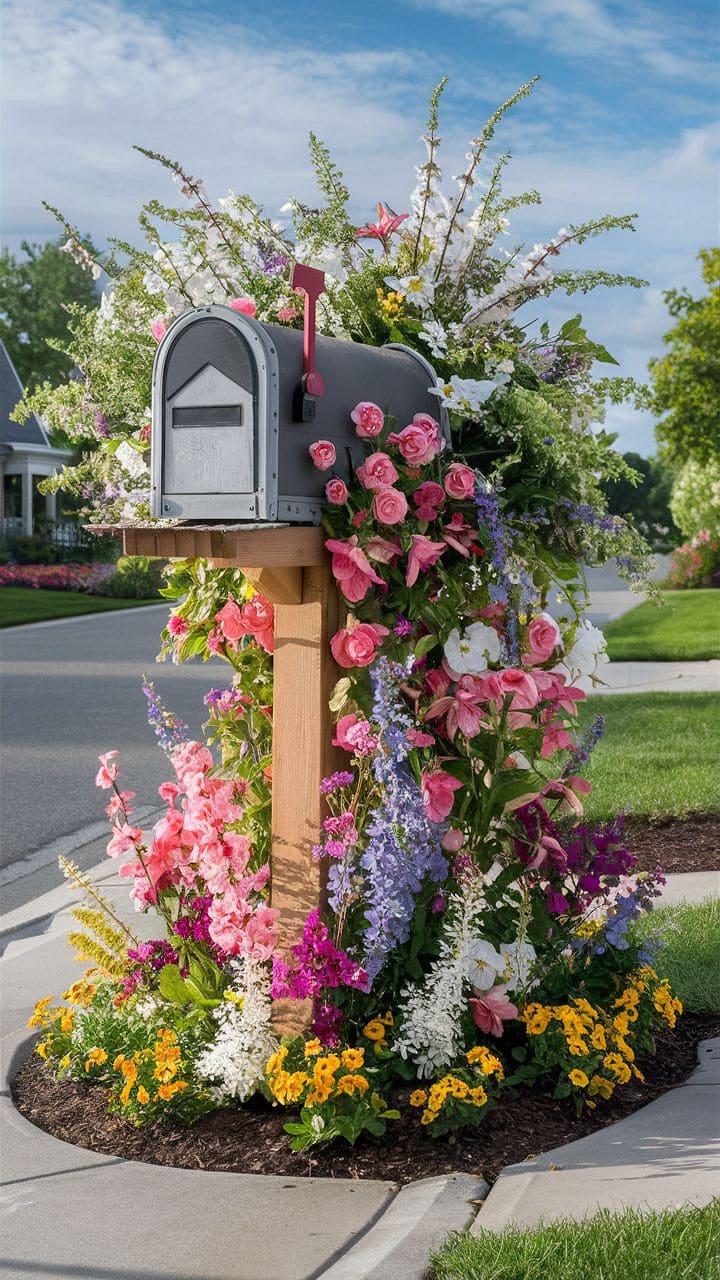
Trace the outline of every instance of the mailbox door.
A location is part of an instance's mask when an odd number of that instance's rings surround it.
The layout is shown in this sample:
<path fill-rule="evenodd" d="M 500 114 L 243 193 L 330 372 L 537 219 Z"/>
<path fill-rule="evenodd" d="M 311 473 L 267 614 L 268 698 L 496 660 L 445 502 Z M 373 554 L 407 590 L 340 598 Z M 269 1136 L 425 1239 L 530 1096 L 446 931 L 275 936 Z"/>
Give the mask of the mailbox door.
<path fill-rule="evenodd" d="M 185 312 L 167 332 L 157 352 L 153 380 L 153 514 L 164 518 L 256 520 L 275 518 L 277 466 L 277 368 L 273 347 L 262 328 L 250 319 L 224 307 L 212 306 Z"/>

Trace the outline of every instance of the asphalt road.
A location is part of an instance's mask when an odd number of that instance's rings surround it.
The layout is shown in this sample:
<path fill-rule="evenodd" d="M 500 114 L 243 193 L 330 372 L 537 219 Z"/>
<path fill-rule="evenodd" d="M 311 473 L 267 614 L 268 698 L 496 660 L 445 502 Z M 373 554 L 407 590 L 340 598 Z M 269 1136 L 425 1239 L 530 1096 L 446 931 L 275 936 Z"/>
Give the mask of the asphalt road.
<path fill-rule="evenodd" d="M 167 609 L 165 605 L 3 630 L 0 642 L 2 677 L 0 684 L 0 869 L 3 913 L 14 908 L 61 882 L 56 853 L 64 852 L 86 867 L 102 859 L 105 795 L 94 786 L 98 754 L 115 748 L 121 752 L 122 786 L 137 792 L 136 803 L 147 815 L 161 806 L 156 787 L 169 776 L 169 765 L 146 720 L 146 701 L 141 689 L 142 673 L 148 673 L 164 703 L 185 721 L 196 736 L 205 717 L 203 695 L 210 687 L 230 685 L 230 669 L 220 660 L 205 664 L 195 661 L 178 667 L 154 662 Z"/>

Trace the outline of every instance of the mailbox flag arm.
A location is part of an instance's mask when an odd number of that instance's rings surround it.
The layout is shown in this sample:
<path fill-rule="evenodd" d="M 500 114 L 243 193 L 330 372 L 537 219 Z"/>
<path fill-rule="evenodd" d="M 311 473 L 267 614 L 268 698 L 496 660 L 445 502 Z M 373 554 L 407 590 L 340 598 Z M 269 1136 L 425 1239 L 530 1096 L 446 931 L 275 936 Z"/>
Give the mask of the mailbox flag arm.
<path fill-rule="evenodd" d="M 303 421 L 312 419 L 314 415 L 314 407 L 305 398 L 321 396 L 324 392 L 324 382 L 316 367 L 316 310 L 317 300 L 325 288 L 324 272 L 296 262 L 293 269 L 291 284 L 293 289 L 304 293 L 304 329 L 303 370 L 298 398 L 300 413 L 295 415 Z"/>

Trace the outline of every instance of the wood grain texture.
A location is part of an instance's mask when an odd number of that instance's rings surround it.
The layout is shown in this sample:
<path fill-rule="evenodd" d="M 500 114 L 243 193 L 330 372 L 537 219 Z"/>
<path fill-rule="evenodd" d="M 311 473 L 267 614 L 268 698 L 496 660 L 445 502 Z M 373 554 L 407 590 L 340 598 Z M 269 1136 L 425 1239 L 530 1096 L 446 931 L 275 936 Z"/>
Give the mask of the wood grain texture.
<path fill-rule="evenodd" d="M 216 568 L 249 565 L 267 568 L 321 566 L 326 556 L 324 545 L 326 535 L 322 528 L 313 526 L 267 526 L 235 528 L 220 526 L 103 526 L 103 531 L 122 534 L 124 554 L 188 559 L 203 558 L 212 560 Z"/>

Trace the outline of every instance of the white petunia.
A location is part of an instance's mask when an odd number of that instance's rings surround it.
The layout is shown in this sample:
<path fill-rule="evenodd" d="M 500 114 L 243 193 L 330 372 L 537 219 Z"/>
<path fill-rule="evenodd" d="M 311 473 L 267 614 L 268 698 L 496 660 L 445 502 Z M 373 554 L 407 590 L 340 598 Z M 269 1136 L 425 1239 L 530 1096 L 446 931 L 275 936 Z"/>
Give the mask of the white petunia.
<path fill-rule="evenodd" d="M 606 641 L 602 631 L 587 620 L 583 620 L 576 631 L 572 646 L 567 652 L 561 662 L 552 670 L 567 675 L 571 683 L 587 691 L 600 679 L 599 669 L 609 661 L 606 649 Z"/>
<path fill-rule="evenodd" d="M 526 941 L 520 942 L 516 939 L 512 944 L 501 944 L 499 949 L 504 962 L 504 968 L 502 972 L 502 981 L 507 985 L 509 992 L 513 992 L 527 990 L 536 984 L 537 980 L 533 983 L 529 982 L 530 975 L 536 960 L 536 952 L 533 946 Z"/>
<path fill-rule="evenodd" d="M 473 938 L 467 947 L 465 953 L 465 976 L 475 990 L 483 992 L 488 990 L 495 985 L 497 979 L 504 971 L 506 964 L 506 959 L 492 944 L 479 938 Z"/>
<path fill-rule="evenodd" d="M 500 640 L 495 629 L 481 622 L 474 622 L 462 633 L 456 628 L 451 631 L 444 645 L 445 656 L 451 670 L 459 675 L 469 674 L 476 675 L 487 669 L 489 662 L 497 662 L 500 657 Z"/>

